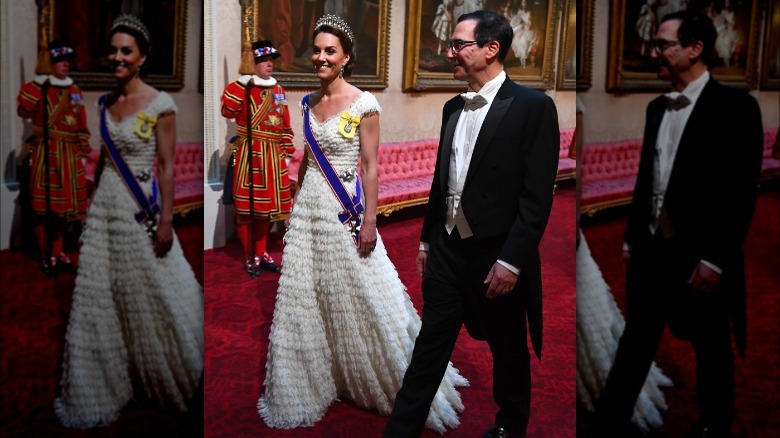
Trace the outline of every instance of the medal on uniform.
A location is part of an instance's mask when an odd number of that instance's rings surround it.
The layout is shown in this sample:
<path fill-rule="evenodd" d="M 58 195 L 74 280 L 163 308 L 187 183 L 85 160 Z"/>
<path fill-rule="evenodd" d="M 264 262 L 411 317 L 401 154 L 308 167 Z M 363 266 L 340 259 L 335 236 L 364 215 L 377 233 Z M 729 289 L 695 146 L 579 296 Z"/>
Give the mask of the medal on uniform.
<path fill-rule="evenodd" d="M 287 105 L 286 93 L 276 93 L 272 96 L 274 96 L 274 101 L 276 105 Z"/>

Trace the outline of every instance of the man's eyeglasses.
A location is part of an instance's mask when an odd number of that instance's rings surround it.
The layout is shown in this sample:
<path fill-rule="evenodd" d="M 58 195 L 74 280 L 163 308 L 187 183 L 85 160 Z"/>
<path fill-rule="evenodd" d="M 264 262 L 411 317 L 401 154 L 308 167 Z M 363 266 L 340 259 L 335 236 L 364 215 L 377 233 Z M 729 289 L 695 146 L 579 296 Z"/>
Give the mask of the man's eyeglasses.
<path fill-rule="evenodd" d="M 456 40 L 448 42 L 446 47 L 448 51 L 452 49 L 456 54 L 460 51 L 465 47 L 470 45 L 477 44 L 477 41 L 473 41 Z"/>
<path fill-rule="evenodd" d="M 661 52 L 662 52 L 668 48 L 677 45 L 681 45 L 680 41 L 671 41 L 663 39 L 655 39 L 649 42 L 649 46 L 651 50 L 655 50 Z"/>

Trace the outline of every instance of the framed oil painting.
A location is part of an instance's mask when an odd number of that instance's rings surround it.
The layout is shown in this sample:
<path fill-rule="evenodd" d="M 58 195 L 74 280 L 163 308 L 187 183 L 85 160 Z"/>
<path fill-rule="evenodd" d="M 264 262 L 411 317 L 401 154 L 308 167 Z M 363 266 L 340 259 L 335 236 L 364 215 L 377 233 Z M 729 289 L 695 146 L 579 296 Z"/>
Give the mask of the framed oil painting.
<path fill-rule="evenodd" d="M 574 0 L 564 0 L 565 5 L 563 9 L 561 29 L 561 39 L 559 51 L 559 58 L 557 68 L 557 76 L 556 89 L 571 90 L 577 88 L 577 60 L 576 41 L 577 37 L 576 28 L 577 19 L 576 10 L 574 6 Z"/>
<path fill-rule="evenodd" d="M 405 57 L 403 91 L 442 90 L 461 90 L 466 87 L 465 83 L 452 79 L 452 67 L 446 56 L 446 46 L 459 16 L 480 9 L 492 10 L 501 13 L 509 19 L 514 31 L 512 44 L 505 60 L 505 70 L 513 80 L 529 87 L 540 89 L 552 89 L 555 83 L 553 68 L 557 34 L 556 25 L 558 20 L 560 0 L 408 0 L 407 4 Z"/>
<path fill-rule="evenodd" d="M 140 18 L 148 28 L 151 35 L 152 55 L 145 64 L 144 81 L 161 90 L 178 90 L 184 86 L 184 68 L 187 0 L 142 0 L 131 2 L 116 0 L 85 0 L 76 2 L 67 0 L 39 0 L 39 24 L 47 33 L 49 41 L 64 39 L 74 48 L 75 56 L 71 64 L 70 75 L 82 89 L 106 90 L 115 87 L 115 81 L 109 70 L 107 57 L 110 43 L 109 34 L 113 19 L 124 13 L 130 13 Z"/>
<path fill-rule="evenodd" d="M 771 0 L 767 10 L 767 16 L 763 49 L 762 68 L 760 86 L 761 90 L 780 90 L 780 0 Z"/>
<path fill-rule="evenodd" d="M 760 20 L 759 0 L 611 0 L 607 88 L 609 92 L 665 90 L 669 88 L 668 83 L 657 79 L 656 71 L 649 59 L 649 42 L 653 39 L 661 19 L 667 14 L 686 9 L 704 13 L 713 20 L 717 33 L 713 58 L 709 69 L 714 78 L 730 86 L 741 88 L 755 88 L 757 84 L 757 61 Z"/>
<path fill-rule="evenodd" d="M 274 65 L 274 76 L 285 88 L 316 88 L 320 84 L 314 74 L 311 58 L 312 34 L 315 21 L 324 14 L 334 14 L 343 18 L 349 25 L 355 36 L 355 66 L 349 81 L 358 87 L 370 89 L 386 88 L 388 81 L 388 69 L 387 65 L 389 37 L 390 13 L 391 0 L 350 0 L 328 1 L 293 0 L 252 0 L 251 8 L 250 33 L 254 39 L 270 39 L 281 54 Z"/>
<path fill-rule="evenodd" d="M 593 34 L 594 0 L 576 0 L 576 86 L 577 90 L 588 90 L 592 85 L 592 64 L 593 42 Z"/>

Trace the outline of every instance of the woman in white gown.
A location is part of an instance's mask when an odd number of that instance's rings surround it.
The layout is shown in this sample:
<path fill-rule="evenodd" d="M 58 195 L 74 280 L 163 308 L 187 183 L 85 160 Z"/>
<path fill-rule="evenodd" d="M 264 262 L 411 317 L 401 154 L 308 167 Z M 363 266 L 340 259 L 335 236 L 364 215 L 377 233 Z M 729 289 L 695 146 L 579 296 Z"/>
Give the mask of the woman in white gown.
<path fill-rule="evenodd" d="M 576 257 L 576 274 L 577 292 L 576 296 L 577 358 L 576 384 L 578 401 L 589 411 L 595 411 L 595 404 L 604 388 L 625 323 L 623 316 L 599 268 L 591 254 L 585 238 L 578 226 L 578 235 Z M 632 420 L 634 425 L 646 432 L 663 424 L 662 414 L 667 408 L 661 387 L 672 385 L 671 380 L 666 377 L 654 362 L 635 405 Z M 581 117 L 585 110 L 579 95 L 576 100 L 577 106 L 577 131 L 584 128 Z M 576 157 L 581 160 L 582 155 L 581 134 L 577 139 L 577 149 Z"/>
<path fill-rule="evenodd" d="M 720 12 L 713 20 L 717 33 L 717 38 L 715 42 L 715 49 L 719 57 L 723 60 L 725 67 L 729 67 L 735 58 L 735 54 L 737 47 L 740 42 L 740 33 L 737 27 L 737 23 L 735 11 L 731 8 L 730 1 L 726 0 L 724 4 L 723 8 Z"/>
<path fill-rule="evenodd" d="M 374 96 L 347 83 L 343 76 L 349 74 L 355 59 L 353 33 L 340 17 L 325 15 L 315 25 L 312 61 L 322 86 L 304 100 L 311 132 L 334 171 L 335 184 L 343 185 L 352 200 L 358 192 L 356 165 L 359 157 L 365 209 L 357 242 L 338 216 L 344 209 L 319 167 L 309 144 L 299 174 L 300 184 L 286 235 L 282 269 L 270 334 L 264 393 L 258 401 L 259 414 L 271 428 L 288 428 L 312 425 L 322 418 L 331 403 L 342 398 L 351 399 L 361 407 L 389 415 L 410 359 L 415 339 L 420 328 L 420 320 L 376 230 L 376 208 L 378 184 L 376 161 L 379 138 L 379 104 Z M 441 433 L 459 424 L 457 413 L 464 409 L 455 386 L 465 386 L 468 382 L 450 365 L 434 401 L 426 426 Z"/>
<path fill-rule="evenodd" d="M 522 0 L 521 7 L 510 21 L 514 33 L 511 47 L 516 56 L 520 61 L 521 67 L 525 68 L 527 65 L 527 61 L 531 53 L 532 47 L 535 43 L 535 32 L 531 27 L 531 13 L 527 8 L 526 1 Z M 533 59 L 532 64 L 533 67 Z"/>
<path fill-rule="evenodd" d="M 79 428 L 108 425 L 117 418 L 121 410 L 132 398 L 134 385 L 142 387 L 149 398 L 184 412 L 199 383 L 203 366 L 203 304 L 202 289 L 186 259 L 172 229 L 173 165 L 176 105 L 168 94 L 155 90 L 140 79 L 137 72 L 149 54 L 149 32 L 135 16 L 122 15 L 112 23 L 109 62 L 118 87 L 101 98 L 104 117 L 103 126 L 145 197 L 152 199 L 159 183 L 160 213 L 155 235 L 135 218 L 140 209 L 105 147 L 99 183 L 88 211 L 66 339 L 61 382 L 55 405 L 56 414 L 65 426 Z M 153 177 L 156 157 L 158 178 Z"/>

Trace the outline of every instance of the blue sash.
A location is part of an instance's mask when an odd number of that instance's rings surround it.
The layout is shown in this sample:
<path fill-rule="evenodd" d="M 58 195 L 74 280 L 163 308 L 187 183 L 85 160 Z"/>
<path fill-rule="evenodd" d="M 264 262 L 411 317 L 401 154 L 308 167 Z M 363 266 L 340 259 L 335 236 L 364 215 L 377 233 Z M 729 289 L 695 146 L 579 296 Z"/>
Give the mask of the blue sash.
<path fill-rule="evenodd" d="M 357 246 L 359 243 L 359 234 L 361 222 L 360 218 L 360 214 L 364 209 L 361 199 L 361 185 L 359 177 L 356 176 L 356 194 L 354 198 L 351 198 L 347 190 L 331 164 L 323 152 L 312 132 L 309 121 L 309 93 L 302 98 L 303 108 L 303 119 L 304 137 L 322 173 L 332 190 L 344 209 L 338 216 L 339 220 L 344 224 L 349 226 L 351 234 Z"/>
<path fill-rule="evenodd" d="M 141 210 L 135 214 L 136 221 L 140 224 L 144 224 L 148 233 L 152 236 L 156 230 L 157 220 L 157 216 L 160 212 L 160 208 L 157 202 L 157 184 L 156 177 L 152 175 L 152 193 L 151 198 L 147 198 L 143 190 L 124 159 L 118 151 L 108 132 L 106 121 L 106 114 L 105 100 L 107 95 L 101 95 L 98 102 L 100 110 L 100 129 L 104 147 L 112 161 L 118 173 L 135 200 Z"/>

